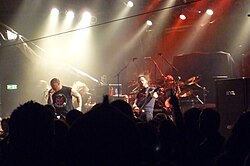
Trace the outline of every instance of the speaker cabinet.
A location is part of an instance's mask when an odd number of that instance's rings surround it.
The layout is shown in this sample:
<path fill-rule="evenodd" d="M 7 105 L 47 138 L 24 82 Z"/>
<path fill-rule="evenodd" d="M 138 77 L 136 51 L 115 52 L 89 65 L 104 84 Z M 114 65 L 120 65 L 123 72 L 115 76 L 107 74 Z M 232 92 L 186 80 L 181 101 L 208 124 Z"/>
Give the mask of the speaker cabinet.
<path fill-rule="evenodd" d="M 216 106 L 219 113 L 220 113 L 221 119 L 220 131 L 222 135 L 224 135 L 226 138 L 231 134 L 231 130 L 235 122 L 237 121 L 241 114 L 249 109 L 250 100 L 249 96 L 250 90 L 250 78 L 240 78 L 238 79 L 233 79 L 219 80 L 215 81 L 216 87 Z"/>

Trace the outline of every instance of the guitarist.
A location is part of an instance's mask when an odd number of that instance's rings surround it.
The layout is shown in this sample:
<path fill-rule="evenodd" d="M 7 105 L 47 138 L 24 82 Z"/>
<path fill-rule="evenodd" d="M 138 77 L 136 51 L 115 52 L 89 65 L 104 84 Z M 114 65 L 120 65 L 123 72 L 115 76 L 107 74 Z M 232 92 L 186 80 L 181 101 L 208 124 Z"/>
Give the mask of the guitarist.
<path fill-rule="evenodd" d="M 155 99 L 159 96 L 158 95 L 156 92 L 156 88 L 154 87 L 150 87 L 149 84 L 149 80 L 147 76 L 143 75 L 139 75 L 138 78 L 138 92 L 137 92 L 133 106 L 132 105 L 134 112 L 140 113 L 138 118 L 143 121 L 147 122 L 153 119 L 153 112 L 155 103 Z"/>

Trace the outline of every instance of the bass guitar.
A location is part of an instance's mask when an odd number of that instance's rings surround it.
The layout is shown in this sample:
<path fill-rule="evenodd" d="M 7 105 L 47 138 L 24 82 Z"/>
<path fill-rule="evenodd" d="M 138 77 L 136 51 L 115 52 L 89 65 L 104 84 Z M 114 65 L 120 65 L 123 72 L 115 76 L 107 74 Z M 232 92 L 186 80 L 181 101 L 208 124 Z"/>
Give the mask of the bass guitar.
<path fill-rule="evenodd" d="M 138 108 L 138 107 L 134 109 L 133 110 L 135 116 L 138 117 L 139 117 L 142 112 L 144 112 L 144 109 L 145 107 L 150 101 L 153 97 L 152 98 L 153 93 L 157 92 L 160 88 L 161 87 L 157 87 L 151 91 L 149 91 L 147 96 L 144 98 L 144 101 L 142 105 Z"/>

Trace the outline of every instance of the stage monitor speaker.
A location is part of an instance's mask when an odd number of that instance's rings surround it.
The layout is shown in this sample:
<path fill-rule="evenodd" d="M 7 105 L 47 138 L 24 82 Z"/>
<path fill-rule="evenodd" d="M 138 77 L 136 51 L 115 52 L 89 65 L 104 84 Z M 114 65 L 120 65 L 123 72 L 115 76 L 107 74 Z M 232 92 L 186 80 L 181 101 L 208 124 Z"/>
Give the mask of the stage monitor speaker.
<path fill-rule="evenodd" d="M 225 136 L 226 138 L 231 134 L 231 130 L 241 114 L 249 109 L 250 99 L 250 78 L 238 78 L 240 79 L 235 79 L 217 80 L 216 83 L 216 105 L 217 109 L 220 114 L 221 118 L 221 122 L 220 129 L 221 134 Z"/>

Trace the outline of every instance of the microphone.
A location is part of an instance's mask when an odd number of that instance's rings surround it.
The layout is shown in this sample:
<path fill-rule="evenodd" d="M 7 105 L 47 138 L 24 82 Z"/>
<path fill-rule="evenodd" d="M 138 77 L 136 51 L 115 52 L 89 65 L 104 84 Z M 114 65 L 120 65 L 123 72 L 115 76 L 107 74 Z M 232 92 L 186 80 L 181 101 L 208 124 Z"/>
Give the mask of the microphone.
<path fill-rule="evenodd" d="M 49 88 L 49 93 L 52 93 L 53 91 L 52 87 L 50 90 Z"/>
<path fill-rule="evenodd" d="M 153 57 L 144 57 L 145 61 L 147 59 L 151 59 Z"/>

